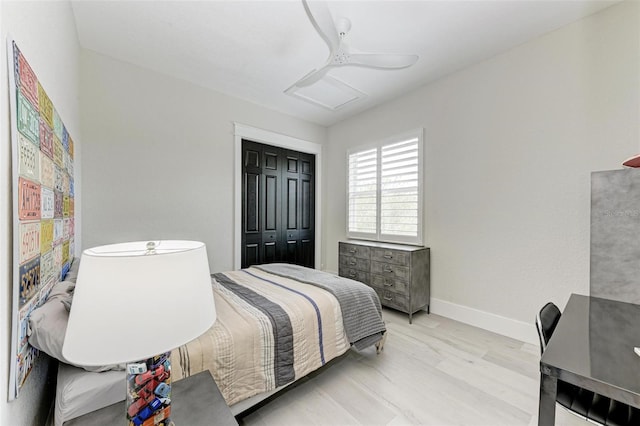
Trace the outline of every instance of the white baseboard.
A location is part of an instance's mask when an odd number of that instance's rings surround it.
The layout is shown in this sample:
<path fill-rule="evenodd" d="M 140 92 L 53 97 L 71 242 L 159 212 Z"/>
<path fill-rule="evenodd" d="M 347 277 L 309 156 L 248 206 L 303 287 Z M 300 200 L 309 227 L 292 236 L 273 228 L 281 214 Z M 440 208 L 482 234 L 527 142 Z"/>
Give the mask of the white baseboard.
<path fill-rule="evenodd" d="M 435 314 L 443 316 L 452 319 L 490 331 L 518 340 L 536 345 L 539 345 L 537 333 L 533 318 L 530 324 L 484 311 L 435 298 L 431 298 L 431 302 L 430 311 Z"/>
<path fill-rule="evenodd" d="M 466 306 L 457 304 L 432 297 L 430 300 L 430 312 L 464 323 L 506 336 L 511 338 L 536 345 L 539 345 L 539 341 L 533 318 L 531 323 L 523 322 Z M 338 271 L 325 271 L 333 274 L 338 275 Z"/>

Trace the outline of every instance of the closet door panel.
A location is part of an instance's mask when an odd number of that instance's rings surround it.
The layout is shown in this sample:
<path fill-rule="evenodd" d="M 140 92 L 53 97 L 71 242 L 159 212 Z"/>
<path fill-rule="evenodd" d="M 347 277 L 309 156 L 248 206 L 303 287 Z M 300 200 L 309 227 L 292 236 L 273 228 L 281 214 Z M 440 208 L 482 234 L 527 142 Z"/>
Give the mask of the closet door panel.
<path fill-rule="evenodd" d="M 249 143 L 243 145 L 242 165 L 243 169 L 242 178 L 242 208 L 241 263 L 241 267 L 245 268 L 251 265 L 262 263 L 261 252 L 262 239 L 261 224 L 261 199 L 262 195 L 261 186 L 262 166 L 261 168 L 262 154 L 262 148 L 259 144 Z"/>
<path fill-rule="evenodd" d="M 242 211 L 243 217 L 242 242 L 243 246 L 241 263 L 243 268 L 253 264 L 277 262 L 285 262 L 304 265 L 310 267 L 314 267 L 314 207 L 314 178 L 315 156 L 249 141 L 243 139 L 243 178 Z"/>

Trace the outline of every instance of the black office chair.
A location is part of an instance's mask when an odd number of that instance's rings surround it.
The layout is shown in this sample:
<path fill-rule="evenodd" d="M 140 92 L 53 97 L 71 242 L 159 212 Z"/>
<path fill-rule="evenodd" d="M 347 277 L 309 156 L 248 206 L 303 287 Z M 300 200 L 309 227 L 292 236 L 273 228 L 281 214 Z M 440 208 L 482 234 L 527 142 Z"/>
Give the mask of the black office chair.
<path fill-rule="evenodd" d="M 580 417 L 599 424 L 609 426 L 623 426 L 640 425 L 640 410 L 628 405 L 571 384 L 558 380 L 556 401 L 572 413 Z M 541 355 L 544 351 L 561 317 L 561 312 L 555 304 L 550 302 L 545 304 L 538 314 L 535 321 L 540 343 Z"/>

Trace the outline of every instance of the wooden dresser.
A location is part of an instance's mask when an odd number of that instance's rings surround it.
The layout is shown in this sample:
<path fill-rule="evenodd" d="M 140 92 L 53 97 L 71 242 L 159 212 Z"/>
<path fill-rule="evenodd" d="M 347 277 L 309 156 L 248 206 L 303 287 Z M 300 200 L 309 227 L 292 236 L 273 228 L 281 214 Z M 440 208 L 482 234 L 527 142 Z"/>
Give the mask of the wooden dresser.
<path fill-rule="evenodd" d="M 409 314 L 409 322 L 412 323 L 412 314 L 425 307 L 429 313 L 430 287 L 430 249 L 426 247 L 353 240 L 339 242 L 339 275 L 365 283 L 375 289 L 383 306 L 393 308 Z"/>

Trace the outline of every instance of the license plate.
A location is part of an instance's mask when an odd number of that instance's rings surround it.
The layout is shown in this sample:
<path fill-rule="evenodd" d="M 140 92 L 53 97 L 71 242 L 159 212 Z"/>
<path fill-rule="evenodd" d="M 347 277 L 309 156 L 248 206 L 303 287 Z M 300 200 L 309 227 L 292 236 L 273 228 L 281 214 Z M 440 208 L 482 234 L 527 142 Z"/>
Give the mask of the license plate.
<path fill-rule="evenodd" d="M 63 170 L 68 173 L 70 161 L 70 158 L 68 152 L 64 151 L 63 154 Z"/>
<path fill-rule="evenodd" d="M 28 333 L 29 317 L 32 312 L 38 305 L 39 297 L 35 297 L 23 306 L 19 311 L 19 322 L 20 326 L 19 335 L 19 347 L 26 345 L 28 341 Z"/>
<path fill-rule="evenodd" d="M 44 186 L 41 186 L 41 219 L 54 219 L 54 207 L 55 203 L 54 198 L 54 191 Z"/>
<path fill-rule="evenodd" d="M 62 121 L 58 114 L 57 109 L 56 111 L 54 107 L 53 114 L 53 128 L 54 134 L 58 139 L 61 142 L 63 138 L 63 130 L 64 126 Z"/>
<path fill-rule="evenodd" d="M 62 192 L 65 194 L 69 194 L 70 186 L 70 182 L 68 174 L 63 171 L 62 174 Z"/>
<path fill-rule="evenodd" d="M 63 217 L 67 218 L 69 217 L 70 207 L 70 198 L 68 195 L 64 195 L 63 198 Z"/>
<path fill-rule="evenodd" d="M 49 188 L 53 188 L 55 184 L 55 166 L 52 160 L 42 152 L 40 152 L 40 169 L 41 181 L 42 185 Z"/>
<path fill-rule="evenodd" d="M 54 220 L 42 220 L 41 223 L 41 232 L 40 247 L 41 255 L 45 255 L 43 254 L 52 250 L 53 245 L 54 237 Z"/>
<path fill-rule="evenodd" d="M 34 259 L 21 266 L 19 270 L 20 275 L 20 300 L 21 306 L 35 295 L 40 283 L 40 256 Z"/>
<path fill-rule="evenodd" d="M 64 227 L 64 223 L 63 219 L 54 219 L 54 233 L 53 240 L 54 244 L 59 244 L 60 240 L 61 242 L 63 238 Z"/>
<path fill-rule="evenodd" d="M 51 129 L 53 126 L 53 112 L 54 110 L 53 105 L 50 99 L 42 87 L 40 83 L 38 83 L 38 94 L 39 108 L 40 114 L 45 120 L 48 124 Z"/>
<path fill-rule="evenodd" d="M 69 242 L 67 239 L 62 245 L 62 263 L 63 265 L 68 264 L 69 258 Z"/>
<path fill-rule="evenodd" d="M 53 252 L 54 266 L 54 273 L 57 278 L 58 276 L 59 278 L 62 267 L 62 244 L 61 244 L 54 246 Z"/>
<path fill-rule="evenodd" d="M 75 257 L 75 245 L 74 238 L 71 238 L 69 242 L 69 258 L 71 262 Z"/>
<path fill-rule="evenodd" d="M 70 237 L 70 228 L 71 222 L 70 224 L 71 219 L 67 218 L 63 220 L 63 240 L 68 240 Z"/>
<path fill-rule="evenodd" d="M 38 147 L 25 138 L 22 134 L 18 133 L 18 143 L 19 147 L 18 151 L 19 161 L 19 175 L 26 177 L 28 179 L 38 182 L 40 181 L 40 155 Z"/>
<path fill-rule="evenodd" d="M 25 223 L 20 223 L 19 229 L 20 231 L 20 238 L 19 242 L 20 252 L 19 261 L 21 265 L 37 256 L 40 252 L 40 222 L 27 222 Z"/>
<path fill-rule="evenodd" d="M 53 158 L 54 154 L 53 150 L 55 150 L 53 146 L 54 142 L 53 133 L 50 127 L 42 116 L 40 116 L 39 121 L 39 129 L 40 147 L 41 151 L 45 153 L 48 157 Z"/>
<path fill-rule="evenodd" d="M 69 237 L 72 241 L 74 239 L 75 233 L 75 221 L 74 217 L 71 217 L 68 219 L 69 223 Z"/>
<path fill-rule="evenodd" d="M 32 368 L 39 351 L 30 345 L 26 345 L 19 349 L 17 356 L 17 362 L 16 385 L 19 389 L 22 387 Z"/>
<path fill-rule="evenodd" d="M 40 185 L 23 178 L 19 178 L 18 187 L 18 211 L 20 220 L 33 220 L 40 219 L 41 213 L 41 192 Z"/>
<path fill-rule="evenodd" d="M 34 106 L 38 106 L 38 82 L 35 74 L 22 54 L 23 53 L 18 53 L 18 60 L 19 82 L 22 90 L 24 94 Z"/>
<path fill-rule="evenodd" d="M 62 192 L 58 191 L 54 191 L 54 217 L 57 218 L 62 218 L 63 216 L 63 196 Z"/>
<path fill-rule="evenodd" d="M 69 217 L 73 218 L 75 211 L 75 206 L 74 197 L 70 197 L 69 206 Z"/>
<path fill-rule="evenodd" d="M 64 172 L 60 168 L 56 166 L 55 169 L 55 174 L 54 189 L 57 191 L 62 192 L 64 191 L 64 187 L 63 178 Z"/>
<path fill-rule="evenodd" d="M 74 182 L 73 175 L 71 175 L 70 180 L 69 189 L 69 193 L 70 197 L 74 197 L 75 193 L 74 192 Z"/>
<path fill-rule="evenodd" d="M 64 149 L 61 142 L 58 137 L 54 135 L 54 156 L 53 158 L 54 162 L 58 167 L 63 168 L 64 164 L 62 163 L 64 162 L 63 155 Z"/>
<path fill-rule="evenodd" d="M 69 162 L 67 163 L 67 167 L 66 169 L 70 177 L 73 177 L 74 173 L 74 168 L 73 161 L 70 156 L 66 153 L 64 154 L 69 158 Z"/>
<path fill-rule="evenodd" d="M 54 261 L 53 254 L 53 250 L 49 250 L 41 256 L 41 281 L 44 285 L 48 285 L 54 282 L 55 274 Z"/>
<path fill-rule="evenodd" d="M 18 92 L 18 104 L 17 123 L 18 131 L 24 135 L 28 139 L 35 144 L 39 146 L 39 116 L 38 112 L 21 92 Z"/>
<path fill-rule="evenodd" d="M 74 157 L 74 143 L 71 137 L 69 137 L 69 147 L 68 151 L 71 158 L 72 160 Z"/>
<path fill-rule="evenodd" d="M 67 130 L 66 127 L 63 126 L 62 132 L 62 136 L 61 140 L 64 148 L 67 153 L 69 149 L 69 135 Z"/>

